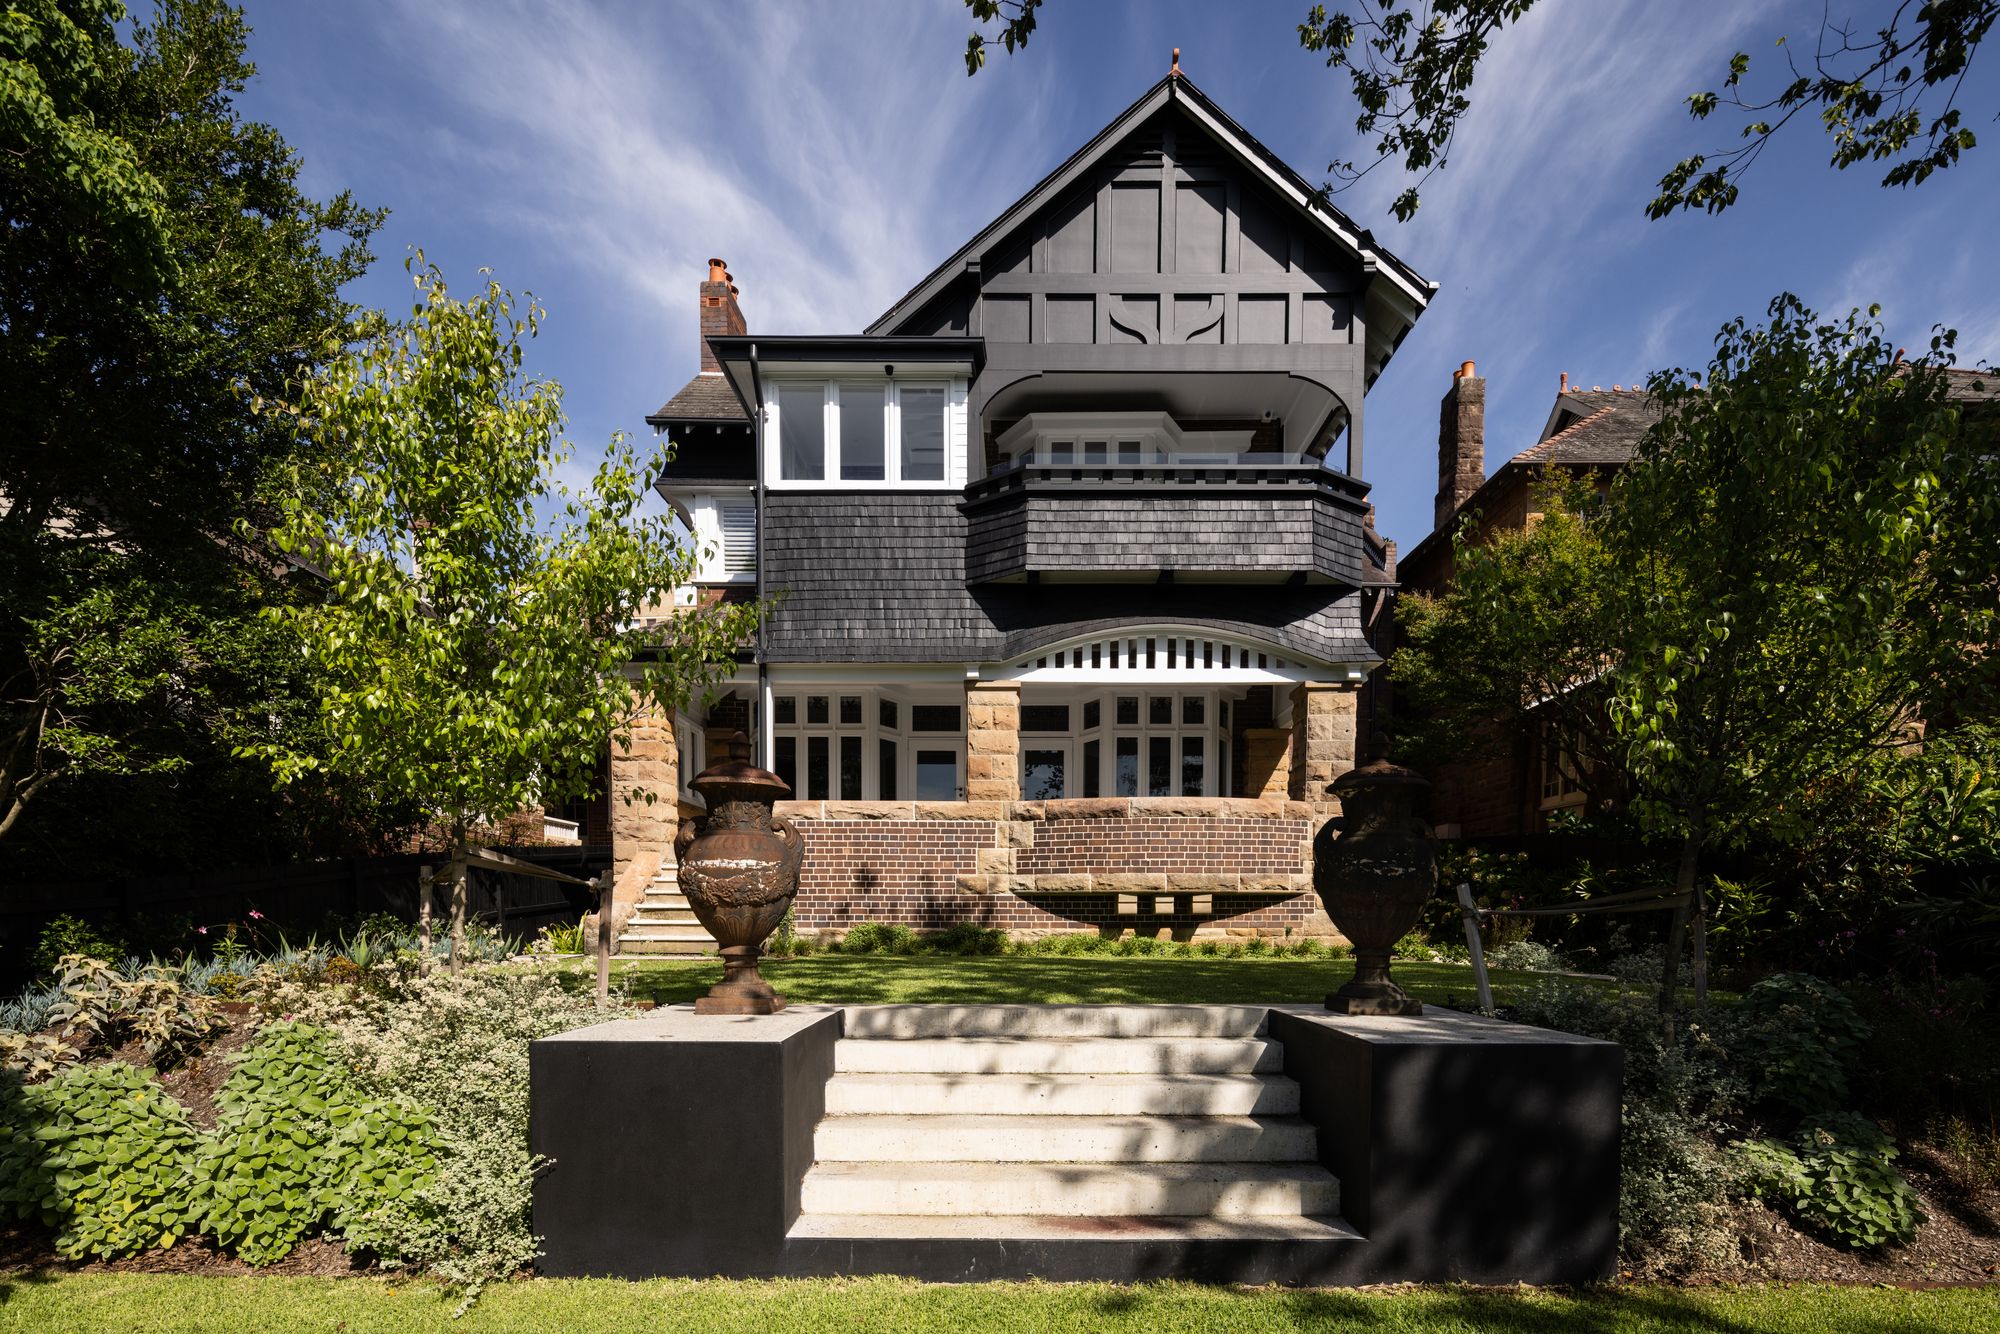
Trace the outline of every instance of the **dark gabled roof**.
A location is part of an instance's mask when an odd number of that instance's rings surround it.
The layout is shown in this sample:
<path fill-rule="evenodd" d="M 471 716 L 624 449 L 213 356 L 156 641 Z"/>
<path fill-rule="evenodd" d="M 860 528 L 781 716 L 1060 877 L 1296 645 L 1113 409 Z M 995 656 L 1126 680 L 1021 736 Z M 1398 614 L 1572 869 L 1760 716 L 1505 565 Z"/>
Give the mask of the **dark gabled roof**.
<path fill-rule="evenodd" d="M 699 374 L 692 379 L 655 412 L 647 416 L 646 422 L 657 427 L 686 422 L 738 422 L 748 424 L 749 417 L 727 377 L 717 372 Z"/>
<path fill-rule="evenodd" d="M 1539 441 L 1501 464 L 1468 499 L 1460 504 L 1446 523 L 1436 528 L 1398 561 L 1400 569 L 1418 567 L 1442 544 L 1449 544 L 1462 514 L 1482 509 L 1514 476 L 1550 466 L 1578 468 L 1622 467 L 1634 458 L 1640 441 L 1662 415 L 1660 405 L 1643 389 L 1565 390 L 1560 393 Z"/>
<path fill-rule="evenodd" d="M 1165 106 L 1179 104 L 1205 123 L 1223 146 L 1270 173 L 1300 208 L 1333 239 L 1365 261 L 1371 260 L 1404 294 L 1419 315 L 1438 286 L 1375 242 L 1372 234 L 1322 198 L 1316 188 L 1253 137 L 1182 74 L 1170 74 L 1146 92 L 1085 145 L 1043 179 L 868 326 L 869 333 L 888 330 L 922 309 L 965 270 L 965 265 L 1054 199 L 1114 148 L 1137 126 Z"/>
<path fill-rule="evenodd" d="M 1642 390 L 1574 391 L 1562 396 L 1556 419 L 1573 418 L 1533 446 L 1516 455 L 1510 463 L 1523 464 L 1622 465 L 1632 460 L 1642 436 L 1661 418 L 1661 410 L 1653 398 Z"/>

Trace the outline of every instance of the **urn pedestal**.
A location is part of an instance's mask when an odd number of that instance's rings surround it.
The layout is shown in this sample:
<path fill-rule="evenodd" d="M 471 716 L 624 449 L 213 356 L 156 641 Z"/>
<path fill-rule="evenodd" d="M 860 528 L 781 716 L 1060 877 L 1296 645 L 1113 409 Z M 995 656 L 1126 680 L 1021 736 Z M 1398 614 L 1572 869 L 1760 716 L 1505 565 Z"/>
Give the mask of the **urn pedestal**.
<path fill-rule="evenodd" d="M 789 798 L 792 790 L 776 775 L 751 764 L 748 738 L 740 731 L 731 739 L 729 759 L 698 774 L 690 784 L 707 802 L 708 814 L 699 824 L 685 823 L 675 841 L 680 887 L 699 921 L 717 941 L 725 972 L 722 981 L 694 1003 L 697 1014 L 771 1014 L 783 1009 L 786 1003 L 761 976 L 757 966 L 764 941 L 782 921 L 797 891 L 803 851 L 802 838 L 790 820 L 773 814 L 774 802 Z"/>
<path fill-rule="evenodd" d="M 1324 825 L 1314 839 L 1314 886 L 1330 918 L 1355 948 L 1356 976 L 1326 999 L 1327 1010 L 1348 1015 L 1421 1015 L 1424 1004 L 1408 995 L 1389 977 L 1393 945 L 1417 925 L 1424 905 L 1438 887 L 1434 833 L 1416 811 L 1431 786 L 1421 775 L 1387 760 L 1386 749 L 1379 741 L 1369 763 L 1337 778 L 1328 790 L 1342 801 L 1343 816 Z"/>

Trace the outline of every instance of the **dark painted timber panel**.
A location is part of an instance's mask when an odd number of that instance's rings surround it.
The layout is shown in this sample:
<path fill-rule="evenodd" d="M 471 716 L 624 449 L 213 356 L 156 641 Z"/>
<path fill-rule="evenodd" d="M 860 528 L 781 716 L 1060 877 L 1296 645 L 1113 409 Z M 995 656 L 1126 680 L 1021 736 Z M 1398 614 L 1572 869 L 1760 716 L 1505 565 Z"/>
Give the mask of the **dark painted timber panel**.
<path fill-rule="evenodd" d="M 1371 1281 L 1573 1284 L 1608 1280 L 1616 1264 L 1623 1050 L 1613 1043 L 1432 1010 L 1420 1021 L 1342 1019 L 1273 1010 L 1268 1033 L 1284 1047 L 1285 1073 L 1301 1084 L 1302 1112 L 1319 1130 L 1322 1163 L 1340 1179 L 1343 1215 L 1369 1239 Z M 1436 1034 L 1438 1014 L 1459 1034 Z"/>

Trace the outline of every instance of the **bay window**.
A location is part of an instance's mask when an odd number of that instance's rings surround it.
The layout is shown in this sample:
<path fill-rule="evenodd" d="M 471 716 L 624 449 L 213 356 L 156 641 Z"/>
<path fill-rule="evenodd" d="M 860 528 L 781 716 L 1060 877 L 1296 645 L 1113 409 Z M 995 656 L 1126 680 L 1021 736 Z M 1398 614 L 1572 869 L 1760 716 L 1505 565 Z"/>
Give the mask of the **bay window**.
<path fill-rule="evenodd" d="M 1024 701 L 1021 710 L 1021 787 L 1024 800 L 1048 800 L 1065 798 L 1209 796 L 1227 795 L 1227 704 L 1212 692 L 1139 688 L 1096 692 L 1061 704 Z"/>
<path fill-rule="evenodd" d="M 801 686 L 779 688 L 773 693 L 773 771 L 792 788 L 795 800 L 956 800 L 962 795 L 964 735 L 962 704 L 913 699 L 900 689 Z"/>

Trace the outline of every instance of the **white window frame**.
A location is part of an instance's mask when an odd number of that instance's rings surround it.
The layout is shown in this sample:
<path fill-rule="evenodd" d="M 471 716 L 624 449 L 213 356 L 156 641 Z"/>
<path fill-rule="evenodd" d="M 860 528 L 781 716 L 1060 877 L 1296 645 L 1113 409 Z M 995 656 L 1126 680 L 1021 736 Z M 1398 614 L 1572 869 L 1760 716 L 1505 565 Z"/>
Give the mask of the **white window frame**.
<path fill-rule="evenodd" d="M 693 779 L 707 768 L 705 729 L 690 713 L 680 712 L 674 716 L 673 723 L 678 771 L 679 798 L 683 802 L 705 807 L 705 801 L 691 785 Z"/>
<path fill-rule="evenodd" d="M 958 491 L 965 487 L 967 382 L 962 376 L 915 373 L 890 377 L 832 373 L 764 375 L 765 448 L 764 471 L 767 487 L 776 490 L 878 490 Z M 889 391 L 885 394 L 884 479 L 846 479 L 841 477 L 840 386 L 842 382 L 880 384 Z M 778 387 L 817 384 L 822 390 L 824 478 L 790 479 L 782 477 L 782 408 L 778 400 Z M 907 479 L 902 478 L 902 400 L 904 389 L 944 389 L 944 477 L 936 479 Z"/>
<path fill-rule="evenodd" d="M 697 492 L 687 496 L 685 505 L 676 504 L 676 510 L 689 532 L 696 551 L 697 561 L 693 582 L 698 585 L 725 584 L 752 584 L 756 581 L 757 541 L 754 492 L 746 488 L 741 490 Z M 731 553 L 722 520 L 725 507 L 748 505 L 752 511 L 748 570 L 728 569 Z"/>
<path fill-rule="evenodd" d="M 1116 798 L 1116 740 L 1120 735 L 1138 738 L 1141 789 L 1127 796 L 1143 798 L 1155 795 L 1146 791 L 1145 776 L 1153 737 L 1171 737 L 1169 798 L 1184 797 L 1181 781 L 1185 738 L 1200 737 L 1203 748 L 1203 797 L 1227 794 L 1229 779 L 1222 759 L 1228 733 L 1221 723 L 1222 690 L 1215 688 L 1192 687 L 1173 683 L 1134 684 L 1089 691 L 1059 702 L 1071 707 L 1070 729 L 1065 733 L 1020 731 L 1018 774 L 1025 795 L 1028 750 L 1065 750 L 1065 799 L 1083 798 L 1088 786 L 1083 768 L 1085 743 L 1099 741 L 1098 782 L 1100 797 Z M 1122 695 L 1138 697 L 1140 717 L 1136 726 L 1116 723 L 1116 699 Z M 1156 695 L 1173 699 L 1173 723 L 1150 723 L 1149 700 Z M 1204 699 L 1202 725 L 1188 725 L 1180 722 L 1186 696 Z M 1085 727 L 1085 704 L 1097 702 L 1100 722 L 1094 727 Z"/>
<path fill-rule="evenodd" d="M 773 722 L 773 743 L 789 739 L 794 743 L 795 800 L 881 800 L 880 743 L 886 740 L 897 745 L 895 801 L 936 800 L 916 797 L 916 749 L 950 750 L 956 758 L 955 799 L 964 799 L 967 708 L 962 689 L 953 694 L 944 689 L 915 689 L 820 683 L 807 684 L 773 683 L 774 720 L 780 699 L 795 699 L 795 722 Z M 839 794 L 839 738 L 858 735 L 862 744 L 861 797 L 845 797 Z M 827 737 L 829 764 L 827 793 L 803 792 L 809 738 Z M 912 707 L 943 704 L 959 710 L 959 728 L 954 732 L 918 732 L 913 729 Z M 862 702 L 862 722 L 858 725 L 839 722 L 840 698 L 858 696 Z M 806 699 L 818 695 L 828 696 L 828 722 L 809 723 Z M 896 704 L 898 726 L 886 729 L 880 722 L 880 705 L 885 700 Z M 775 753 L 770 768 L 778 769 Z"/>

